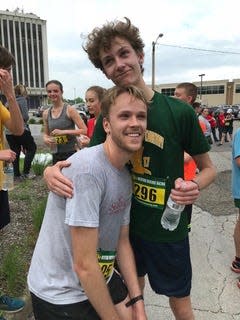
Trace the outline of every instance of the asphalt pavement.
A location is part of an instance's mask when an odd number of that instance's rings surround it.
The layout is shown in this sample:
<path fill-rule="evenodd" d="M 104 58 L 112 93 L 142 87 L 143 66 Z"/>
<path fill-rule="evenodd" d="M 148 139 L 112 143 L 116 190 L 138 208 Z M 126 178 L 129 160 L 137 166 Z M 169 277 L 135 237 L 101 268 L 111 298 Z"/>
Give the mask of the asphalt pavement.
<path fill-rule="evenodd" d="M 237 274 L 231 271 L 230 266 L 235 254 L 233 238 L 233 232 L 237 215 L 237 211 L 234 207 L 231 195 L 231 142 L 218 147 L 215 143 L 209 153 L 212 160 L 217 169 L 218 175 L 214 183 L 206 189 L 202 191 L 199 199 L 193 208 L 192 227 L 190 237 L 191 254 L 193 273 L 192 290 L 191 294 L 192 298 L 192 303 L 196 320 L 240 320 L 240 291 L 237 286 Z M 152 291 L 147 283 L 145 291 L 145 303 L 149 320 L 170 320 L 174 319 L 166 297 L 157 295 Z"/>

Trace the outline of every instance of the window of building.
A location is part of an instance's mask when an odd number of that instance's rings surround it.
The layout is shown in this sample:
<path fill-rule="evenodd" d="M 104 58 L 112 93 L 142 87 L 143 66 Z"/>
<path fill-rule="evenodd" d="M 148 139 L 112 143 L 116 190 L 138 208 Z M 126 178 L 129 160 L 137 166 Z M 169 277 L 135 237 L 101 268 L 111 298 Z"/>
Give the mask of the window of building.
<path fill-rule="evenodd" d="M 44 71 L 43 54 L 43 49 L 42 36 L 42 32 L 41 25 L 38 25 L 38 36 L 39 50 L 40 66 L 40 87 L 43 88 L 44 86 Z"/>
<path fill-rule="evenodd" d="M 38 52 L 37 39 L 37 35 L 36 24 L 32 24 L 33 43 L 34 58 L 35 72 L 35 83 L 36 87 L 39 87 L 39 79 L 38 75 L 39 77 L 38 60 Z"/>
<path fill-rule="evenodd" d="M 235 92 L 238 93 L 240 93 L 240 84 L 236 84 L 236 88 Z"/>
<path fill-rule="evenodd" d="M 4 42 L 4 46 L 8 49 L 9 49 L 8 37 L 7 28 L 7 20 L 3 19 L 3 32 L 4 40 L 3 38 Z"/>
<path fill-rule="evenodd" d="M 175 88 L 162 88 L 161 93 L 166 95 L 169 96 L 174 96 Z"/>
<path fill-rule="evenodd" d="M 20 82 L 19 79 L 22 79 L 22 75 L 21 58 L 22 56 L 20 42 L 21 44 L 21 39 L 19 23 L 18 21 L 15 21 L 15 27 L 16 45 L 16 53 L 17 51 L 16 60 L 16 64 L 18 72 L 18 77 L 17 82 Z"/>
<path fill-rule="evenodd" d="M 220 94 L 224 94 L 224 85 L 213 85 L 211 86 L 202 86 L 202 90 L 201 92 L 201 87 L 198 87 L 198 95 L 204 94 L 203 95 Z"/>
<path fill-rule="evenodd" d="M 2 33 L 2 21 L 0 18 L 0 43 L 3 44 Z"/>

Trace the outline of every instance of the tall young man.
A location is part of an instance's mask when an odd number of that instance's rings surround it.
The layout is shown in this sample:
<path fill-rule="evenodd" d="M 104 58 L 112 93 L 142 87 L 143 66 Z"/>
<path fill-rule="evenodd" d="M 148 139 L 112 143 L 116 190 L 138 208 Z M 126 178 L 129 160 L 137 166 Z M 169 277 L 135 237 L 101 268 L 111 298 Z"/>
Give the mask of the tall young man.
<path fill-rule="evenodd" d="M 102 102 L 103 125 L 107 136 L 104 143 L 91 148 L 86 148 L 70 157 L 71 166 L 63 170 L 64 175 L 73 181 L 75 195 L 70 200 L 50 193 L 41 229 L 32 260 L 28 277 L 29 288 L 31 293 L 35 318 L 39 320 L 56 320 L 61 319 L 70 320 L 133 320 L 146 320 L 141 290 L 138 281 L 133 254 L 129 240 L 129 227 L 132 186 L 131 176 L 125 165 L 130 159 L 134 152 L 142 146 L 146 126 L 147 102 L 140 90 L 132 86 L 123 87 L 115 87 L 107 91 Z M 114 270 L 114 261 L 116 257 L 123 280 Z"/>
<path fill-rule="evenodd" d="M 14 91 L 11 73 L 11 69 L 15 64 L 15 60 L 11 53 L 4 47 L 0 46 L 0 89 L 4 96 L 6 97 L 8 105 L 8 109 L 0 102 L 0 230 L 10 222 L 10 217 L 8 197 L 8 191 L 2 189 L 4 179 L 3 168 L 4 161 L 9 162 L 13 162 L 16 157 L 16 153 L 9 149 L 4 149 L 4 135 L 3 131 L 5 127 L 16 135 L 20 135 L 23 133 L 24 129 L 22 116 L 16 100 Z M 0 311 L 8 311 L 12 312 L 21 310 L 24 306 L 24 302 L 20 299 L 12 298 L 6 295 L 2 295 L 0 291 Z M 0 314 L 0 320 L 4 320 L 4 318 Z"/>
<path fill-rule="evenodd" d="M 200 190 L 206 187 L 214 180 L 216 172 L 208 154 L 209 147 L 199 125 L 194 111 L 186 105 L 174 98 L 165 96 L 153 90 L 145 84 L 143 77 L 144 45 L 138 30 L 126 17 L 126 21 L 113 21 L 93 30 L 89 35 L 85 48 L 89 58 L 96 68 L 101 69 L 108 79 L 112 80 L 116 85 L 126 86 L 132 84 L 142 89 L 150 103 L 148 110 L 147 130 L 143 146 L 134 156 L 132 160 L 132 174 L 134 182 L 134 196 L 132 201 L 130 226 L 131 242 L 134 251 L 139 279 L 143 290 L 144 284 L 144 276 L 148 275 L 151 287 L 156 293 L 165 295 L 169 297 L 169 302 L 176 319 L 194 320 L 190 296 L 192 274 L 191 266 L 186 213 L 183 211 L 178 228 L 172 232 L 161 228 L 161 217 L 169 195 L 175 201 L 180 204 L 192 204 L 198 198 Z M 72 182 L 61 174 L 59 169 L 70 162 L 63 162 L 46 170 L 45 175 L 49 188 L 59 194 L 69 197 L 73 196 Z M 184 150 L 190 154 L 195 160 L 200 172 L 194 181 L 183 181 Z M 102 119 L 99 117 L 91 143 L 96 144 L 104 140 L 105 136 L 102 126 Z"/>

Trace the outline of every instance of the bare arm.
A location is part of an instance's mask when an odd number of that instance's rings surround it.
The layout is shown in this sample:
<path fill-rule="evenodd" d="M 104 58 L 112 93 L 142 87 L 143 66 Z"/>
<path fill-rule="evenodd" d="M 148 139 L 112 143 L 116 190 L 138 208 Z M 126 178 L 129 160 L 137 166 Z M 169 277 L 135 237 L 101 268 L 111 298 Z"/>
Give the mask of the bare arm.
<path fill-rule="evenodd" d="M 234 159 L 237 166 L 240 167 L 240 156 L 238 157 L 237 157 Z"/>
<path fill-rule="evenodd" d="M 74 269 L 78 276 L 80 280 L 82 286 L 89 300 L 98 314 L 101 319 L 106 320 L 120 320 L 117 313 L 111 298 L 106 284 L 98 263 L 97 256 L 98 230 L 97 228 L 71 227 L 71 233 L 74 265 Z"/>
<path fill-rule="evenodd" d="M 10 114 L 10 119 L 5 122 L 4 125 L 15 135 L 22 135 L 24 131 L 24 124 L 21 112 L 16 100 L 12 81 L 12 77 L 10 73 L 6 70 L 2 69 L 0 69 L 0 87 L 7 100 Z"/>
<path fill-rule="evenodd" d="M 192 158 L 187 152 L 184 152 L 184 163 L 188 163 Z"/>
<path fill-rule="evenodd" d="M 120 270 L 128 289 L 130 298 L 131 299 L 138 296 L 142 294 L 139 284 L 136 269 L 134 257 L 131 246 L 129 240 L 129 226 L 122 226 L 120 231 L 119 242 L 117 250 L 117 255 L 118 265 Z M 133 315 L 134 319 L 145 320 L 147 319 L 144 308 L 144 304 L 143 300 L 138 300 L 132 307 Z"/>
<path fill-rule="evenodd" d="M 216 176 L 216 170 L 210 158 L 208 153 L 204 153 L 193 157 L 197 165 L 197 167 L 200 171 L 198 175 L 194 179 L 195 183 L 191 181 L 185 181 L 180 178 L 176 179 L 175 184 L 175 188 L 171 190 L 171 198 L 175 201 L 180 204 L 185 204 L 183 205 L 191 204 L 195 202 L 199 195 L 199 191 L 205 188 L 213 182 Z"/>
<path fill-rule="evenodd" d="M 48 115 L 49 109 L 48 109 L 43 112 L 43 131 L 44 129 L 43 136 L 43 140 L 46 145 L 50 147 L 52 147 L 50 146 L 55 143 L 54 142 L 52 135 L 51 137 L 50 134 L 48 124 Z"/>

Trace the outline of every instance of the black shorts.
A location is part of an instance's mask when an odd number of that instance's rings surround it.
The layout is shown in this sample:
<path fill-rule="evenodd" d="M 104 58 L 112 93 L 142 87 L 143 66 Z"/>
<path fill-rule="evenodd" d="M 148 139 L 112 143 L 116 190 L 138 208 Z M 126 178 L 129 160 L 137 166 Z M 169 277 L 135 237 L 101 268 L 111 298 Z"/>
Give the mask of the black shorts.
<path fill-rule="evenodd" d="M 72 304 L 60 305 L 53 304 L 45 301 L 39 298 L 31 292 L 33 309 L 35 320 L 95 320 L 99 320 L 101 319 L 96 312 L 89 300 Z M 126 299 L 128 292 L 126 287 L 120 275 L 115 272 L 114 273 L 108 285 L 109 291 L 114 304 L 117 304 L 121 302 Z M 101 299 L 101 297 L 98 298 Z"/>
<path fill-rule="evenodd" d="M 130 239 L 133 249 L 135 257 L 138 275 L 140 278 L 147 274 L 151 287 L 156 293 L 172 297 L 182 298 L 190 295 L 191 288 L 192 272 L 190 257 L 190 250 L 188 237 L 181 241 L 170 243 L 161 243 L 146 241 L 136 236 L 131 235 Z"/>
<path fill-rule="evenodd" d="M 73 151 L 69 152 L 61 153 L 56 153 L 52 155 L 53 159 L 52 158 L 52 163 L 53 165 L 57 163 L 58 161 L 62 161 L 65 160 L 74 154 L 77 151 Z"/>
<path fill-rule="evenodd" d="M 7 225 L 10 221 L 10 213 L 9 204 L 8 195 L 8 191 L 0 190 L 0 229 L 1 229 Z"/>

